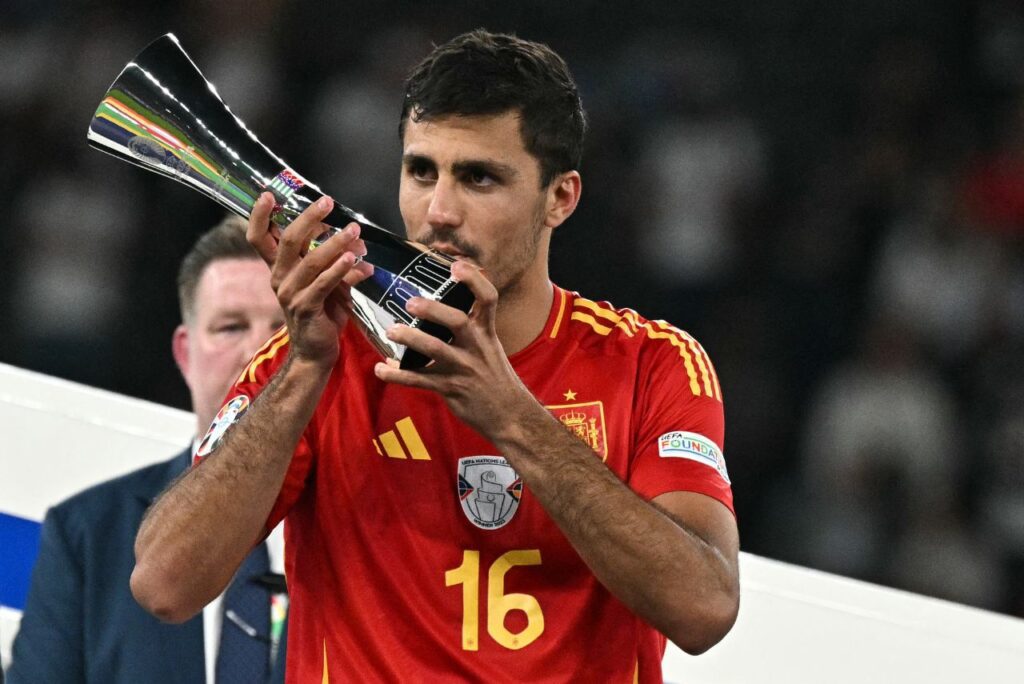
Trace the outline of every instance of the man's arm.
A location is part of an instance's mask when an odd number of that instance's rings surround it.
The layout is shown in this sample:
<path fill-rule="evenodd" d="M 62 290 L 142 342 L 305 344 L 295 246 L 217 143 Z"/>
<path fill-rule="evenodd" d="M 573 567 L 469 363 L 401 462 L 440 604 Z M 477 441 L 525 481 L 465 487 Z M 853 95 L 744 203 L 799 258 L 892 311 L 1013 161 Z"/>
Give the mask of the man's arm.
<path fill-rule="evenodd" d="M 174 483 L 153 505 L 142 522 L 135 544 L 136 564 L 131 580 L 132 593 L 143 607 L 164 621 L 182 622 L 196 613 L 225 588 L 249 551 L 265 534 L 264 526 L 283 483 L 294 450 L 315 409 L 339 353 L 338 333 L 347 320 L 345 305 L 346 287 L 370 275 L 369 265 L 356 266 L 356 253 L 365 253 L 355 223 L 308 254 L 304 253 L 310 239 L 328 229 L 321 222 L 334 205 L 328 198 L 310 207 L 286 229 L 279 241 L 268 229 L 274 199 L 266 192 L 255 204 L 249 224 L 248 239 L 271 267 L 272 284 L 284 312 L 290 337 L 289 359 L 209 457 Z"/>
<path fill-rule="evenodd" d="M 495 334 L 496 291 L 477 270 L 460 261 L 452 272 L 469 286 L 477 300 L 470 316 L 426 299 L 410 299 L 409 313 L 440 322 L 455 333 L 455 342 L 448 346 L 404 325 L 389 330 L 391 339 L 419 350 L 436 362 L 422 372 L 405 371 L 380 363 L 375 372 L 383 380 L 440 392 L 456 415 L 491 441 L 513 466 L 600 581 L 628 607 L 689 653 L 701 653 L 717 643 L 730 630 L 738 611 L 738 534 L 733 515 L 724 505 L 700 493 L 668 492 L 648 502 L 641 499 L 540 405 L 514 373 Z"/>
<path fill-rule="evenodd" d="M 691 492 L 668 492 L 648 503 L 635 494 L 581 442 L 567 431 L 542 405 L 525 403 L 506 418 L 508 428 L 494 441 L 599 580 L 628 607 L 690 654 L 702 653 L 722 639 L 734 623 L 738 609 L 738 535 L 732 513 L 721 503 L 705 495 Z"/>
<path fill-rule="evenodd" d="M 164 621 L 179 623 L 189 619 L 223 591 L 252 547 L 265 535 L 265 523 L 282 485 L 296 444 L 316 405 L 329 373 L 291 357 L 236 425 L 229 430 L 215 452 L 185 474 L 157 499 L 143 520 L 135 544 L 136 565 L 131 577 L 131 592 L 145 609 Z"/>
<path fill-rule="evenodd" d="M 9 684 L 44 682 L 71 682 L 84 680 L 83 629 L 83 604 L 84 588 L 81 563 L 72 551 L 57 512 L 51 508 L 44 521 L 41 533 L 39 553 L 34 567 L 25 609 L 18 633 L 13 644 L 11 667 L 8 672 Z"/>

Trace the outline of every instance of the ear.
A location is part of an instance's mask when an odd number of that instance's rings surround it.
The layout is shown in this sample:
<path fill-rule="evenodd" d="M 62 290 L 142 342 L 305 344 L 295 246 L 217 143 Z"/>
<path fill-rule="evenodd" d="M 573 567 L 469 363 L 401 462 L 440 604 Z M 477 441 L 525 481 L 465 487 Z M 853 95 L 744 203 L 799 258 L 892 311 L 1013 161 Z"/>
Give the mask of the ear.
<path fill-rule="evenodd" d="M 174 360 L 187 384 L 188 372 L 190 367 L 189 350 L 189 334 L 188 329 L 185 324 L 180 324 L 174 331 L 172 335 L 172 353 Z"/>
<path fill-rule="evenodd" d="M 581 195 L 581 178 L 580 173 L 574 170 L 563 173 L 554 179 L 548 189 L 545 225 L 553 229 L 560 225 L 574 212 Z"/>

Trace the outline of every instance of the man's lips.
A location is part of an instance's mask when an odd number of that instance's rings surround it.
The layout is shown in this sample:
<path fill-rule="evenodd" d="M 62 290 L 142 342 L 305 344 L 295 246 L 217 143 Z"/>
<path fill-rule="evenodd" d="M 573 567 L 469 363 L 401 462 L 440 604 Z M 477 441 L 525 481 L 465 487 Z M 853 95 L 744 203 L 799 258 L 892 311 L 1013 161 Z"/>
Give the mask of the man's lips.
<path fill-rule="evenodd" d="M 467 255 L 452 246 L 441 243 L 435 243 L 428 246 L 431 248 L 455 259 L 468 259 Z"/>

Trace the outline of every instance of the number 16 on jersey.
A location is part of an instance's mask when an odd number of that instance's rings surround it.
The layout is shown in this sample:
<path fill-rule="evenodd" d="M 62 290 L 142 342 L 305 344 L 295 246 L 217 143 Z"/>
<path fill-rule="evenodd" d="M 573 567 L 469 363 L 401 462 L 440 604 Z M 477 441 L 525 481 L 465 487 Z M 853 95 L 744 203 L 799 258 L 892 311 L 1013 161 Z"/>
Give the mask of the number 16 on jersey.
<path fill-rule="evenodd" d="M 512 650 L 521 649 L 535 641 L 544 632 L 544 617 L 540 604 L 534 596 L 522 593 L 504 593 L 505 576 L 514 566 L 534 566 L 542 564 L 539 549 L 507 551 L 493 562 L 487 572 L 487 632 L 499 645 Z M 462 621 L 462 649 L 470 651 L 478 651 L 479 642 L 480 552 L 475 550 L 464 550 L 462 564 L 458 567 L 445 572 L 446 587 L 462 585 L 463 616 Z M 508 613 L 515 610 L 522 611 L 526 617 L 527 624 L 520 632 L 512 632 L 505 627 L 505 618 Z"/>

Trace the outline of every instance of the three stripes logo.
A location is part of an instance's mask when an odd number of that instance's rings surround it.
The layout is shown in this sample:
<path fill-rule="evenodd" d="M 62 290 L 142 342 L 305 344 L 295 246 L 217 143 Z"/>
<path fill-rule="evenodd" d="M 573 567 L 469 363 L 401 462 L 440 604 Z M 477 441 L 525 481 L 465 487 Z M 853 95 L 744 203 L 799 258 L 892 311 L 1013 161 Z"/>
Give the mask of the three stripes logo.
<path fill-rule="evenodd" d="M 377 436 L 373 441 L 374 446 L 379 455 L 394 459 L 431 460 L 429 453 L 413 423 L 410 416 L 395 422 L 395 430 L 389 430 Z"/>

